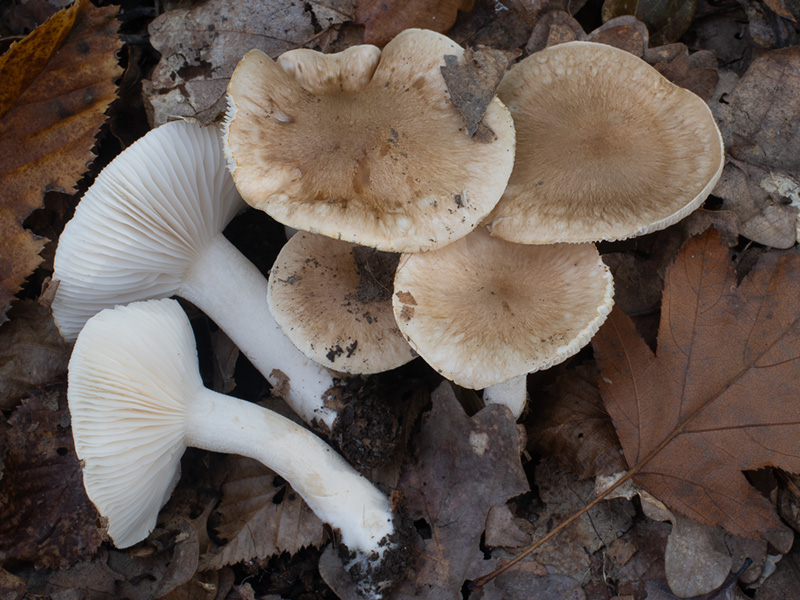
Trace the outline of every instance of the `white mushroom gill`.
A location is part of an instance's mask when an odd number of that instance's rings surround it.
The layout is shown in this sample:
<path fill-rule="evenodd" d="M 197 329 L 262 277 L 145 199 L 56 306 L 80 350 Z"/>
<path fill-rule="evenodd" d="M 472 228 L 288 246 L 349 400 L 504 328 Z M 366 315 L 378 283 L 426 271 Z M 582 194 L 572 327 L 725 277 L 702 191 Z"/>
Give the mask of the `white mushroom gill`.
<path fill-rule="evenodd" d="M 283 334 L 268 311 L 266 278 L 222 235 L 222 230 L 244 205 L 226 168 L 218 131 L 178 120 L 155 129 L 120 154 L 100 175 L 84 196 L 60 238 L 56 255 L 54 279 L 58 285 L 52 308 L 57 325 L 67 340 L 74 339 L 87 320 L 100 310 L 133 301 L 179 295 L 193 302 L 219 325 L 273 386 L 278 386 L 286 400 L 307 423 L 316 420 L 331 428 L 337 414 L 324 405 L 324 395 L 334 386 L 333 374 L 305 357 Z"/>
<path fill-rule="evenodd" d="M 179 475 L 181 455 L 187 446 L 245 455 L 260 461 L 287 480 L 321 519 L 341 531 L 341 541 L 353 552 L 368 580 L 360 582 L 368 594 L 386 584 L 368 579 L 387 553 L 395 552 L 393 515 L 388 498 L 314 434 L 280 415 L 252 403 L 213 392 L 202 386 L 193 335 L 189 322 L 176 300 L 148 300 L 105 310 L 90 319 L 78 337 L 69 367 L 68 397 L 77 454 L 83 463 L 85 487 L 90 498 L 107 521 L 107 532 L 118 547 L 127 547 L 145 538 L 154 527 L 159 510 L 169 496 Z"/>

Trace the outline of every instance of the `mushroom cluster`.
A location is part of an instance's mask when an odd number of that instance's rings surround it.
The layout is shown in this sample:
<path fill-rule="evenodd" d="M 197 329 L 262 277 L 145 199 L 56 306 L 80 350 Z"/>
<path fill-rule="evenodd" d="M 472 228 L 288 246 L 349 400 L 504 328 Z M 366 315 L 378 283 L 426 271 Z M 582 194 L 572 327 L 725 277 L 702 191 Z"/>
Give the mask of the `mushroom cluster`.
<path fill-rule="evenodd" d="M 275 61 L 255 49 L 244 56 L 230 80 L 223 131 L 175 121 L 150 132 L 110 163 L 85 195 L 61 237 L 55 260 L 53 315 L 64 337 L 77 340 L 70 366 L 69 397 L 75 439 L 88 494 L 106 520 L 108 535 L 121 548 L 145 539 L 176 482 L 179 457 L 187 445 L 254 456 L 283 476 L 322 519 L 340 531 L 342 542 L 352 553 L 347 565 L 363 596 L 379 598 L 401 572 L 386 573 L 384 564 L 404 565 L 390 500 L 313 433 L 251 403 L 222 396 L 202 387 L 190 327 L 174 295 L 191 301 L 219 325 L 304 421 L 330 433 L 337 419 L 335 396 L 339 374 L 368 374 L 394 368 L 419 355 L 444 376 L 465 387 L 484 390 L 485 401 L 505 404 L 519 417 L 526 402 L 526 374 L 561 362 L 581 349 L 602 324 L 613 303 L 613 281 L 593 242 L 629 237 L 672 224 L 700 205 L 720 175 L 723 162 L 721 136 L 704 102 L 670 83 L 643 61 L 606 45 L 571 42 L 533 54 L 508 71 L 476 127 L 467 127 L 443 76 L 443 67 L 470 60 L 460 45 L 431 31 L 408 30 L 381 49 L 364 44 L 330 56 L 304 49 L 287 52 Z M 246 203 L 301 231 L 285 244 L 267 280 L 224 237 L 221 230 Z"/>

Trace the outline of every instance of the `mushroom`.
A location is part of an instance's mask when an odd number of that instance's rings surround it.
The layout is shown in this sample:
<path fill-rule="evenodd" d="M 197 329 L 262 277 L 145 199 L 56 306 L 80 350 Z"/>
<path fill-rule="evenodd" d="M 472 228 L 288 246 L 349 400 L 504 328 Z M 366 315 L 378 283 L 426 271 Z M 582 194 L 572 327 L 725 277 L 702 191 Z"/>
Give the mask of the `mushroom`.
<path fill-rule="evenodd" d="M 708 196 L 720 176 L 724 161 L 722 138 L 707 104 L 693 93 L 671 83 L 647 63 L 632 54 L 604 44 L 576 41 L 549 47 L 524 59 L 507 72 L 498 89 L 498 95 L 511 111 L 517 131 L 516 163 L 503 197 L 487 219 L 492 235 L 514 242 L 536 244 L 623 239 L 667 227 L 696 209 Z"/>
<path fill-rule="evenodd" d="M 416 355 L 400 332 L 394 318 L 391 301 L 392 283 L 399 255 L 381 252 L 370 248 L 312 233 L 297 233 L 283 246 L 270 272 L 268 297 L 271 313 L 288 338 L 308 357 L 330 368 L 347 373 L 368 374 L 381 372 L 396 368 L 412 360 Z"/>
<path fill-rule="evenodd" d="M 227 171 L 217 130 L 178 120 L 154 129 L 120 154 L 99 176 L 84 196 L 60 238 L 55 258 L 54 280 L 58 285 L 52 307 L 55 320 L 65 338 L 72 341 L 90 317 L 104 308 L 133 301 L 177 295 L 191 301 L 216 322 L 304 420 L 331 428 L 338 414 L 324 403 L 336 389 L 333 374 L 304 356 L 281 331 L 267 308 L 267 280 L 221 233 L 226 224 L 244 206 Z"/>
<path fill-rule="evenodd" d="M 187 317 L 176 301 L 167 299 L 133 303 L 100 312 L 86 323 L 77 340 L 69 365 L 68 399 L 77 454 L 82 463 L 86 492 L 104 519 L 109 537 L 122 549 L 143 540 L 155 526 L 158 512 L 169 497 L 180 474 L 180 458 L 187 447 L 244 455 L 258 460 L 287 480 L 319 517 L 340 532 L 340 540 L 353 554 L 346 568 L 361 578 L 357 585 L 366 596 L 377 597 L 390 584 L 380 566 L 404 554 L 396 540 L 393 514 L 388 498 L 315 435 L 286 418 L 250 402 L 216 393 L 204 387 L 199 372 L 193 333 Z"/>
<path fill-rule="evenodd" d="M 491 100 L 483 117 L 485 137 L 468 136 L 463 118 L 454 107 L 440 69 L 448 62 L 464 61 L 464 50 L 450 39 L 431 31 L 405 30 L 382 49 L 367 45 L 355 46 L 332 56 L 305 49 L 286 52 L 276 62 L 259 50 L 250 50 L 237 66 L 228 87 L 228 111 L 224 124 L 226 157 L 237 187 L 246 202 L 265 211 L 284 225 L 392 252 L 416 251 L 437 248 L 469 233 L 489 212 L 501 196 L 514 162 L 514 127 L 507 110 L 497 98 Z"/>
<path fill-rule="evenodd" d="M 533 371 L 547 368 L 565 360 L 586 345 L 608 315 L 613 305 L 613 279 L 593 244 L 520 245 L 490 236 L 485 228 L 479 228 L 464 238 L 440 249 L 426 253 L 402 255 L 395 277 L 393 307 L 398 325 L 414 349 L 439 372 L 459 385 L 473 389 L 492 388 L 487 395 L 508 406 L 518 418 L 524 404 L 524 380 L 511 381 Z"/>

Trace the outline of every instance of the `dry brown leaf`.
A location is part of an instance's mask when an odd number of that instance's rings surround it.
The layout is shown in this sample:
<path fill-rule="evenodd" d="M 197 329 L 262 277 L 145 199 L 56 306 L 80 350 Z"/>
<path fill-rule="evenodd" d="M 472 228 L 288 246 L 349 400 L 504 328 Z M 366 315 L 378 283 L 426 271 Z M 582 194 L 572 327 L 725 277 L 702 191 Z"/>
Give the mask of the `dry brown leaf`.
<path fill-rule="evenodd" d="M 31 562 L 38 567 L 53 568 L 66 568 L 78 560 L 91 556 L 102 542 L 95 525 L 96 511 L 86 496 L 78 460 L 75 454 L 69 421 L 65 386 L 54 386 L 34 393 L 23 401 L 9 420 L 6 435 L 8 447 L 4 477 L 0 483 L 0 563 L 12 559 Z"/>
<path fill-rule="evenodd" d="M 618 440 L 610 418 L 604 409 L 597 384 L 598 374 L 594 365 L 586 365 L 564 372 L 552 386 L 545 390 L 545 394 L 531 403 L 531 413 L 526 422 L 530 449 L 542 455 L 552 456 L 583 479 L 599 474 L 609 475 L 625 468 Z"/>
<path fill-rule="evenodd" d="M 286 51 L 312 43 L 317 38 L 314 23 L 327 27 L 349 20 L 353 11 L 352 0 L 332 0 L 312 2 L 296 2 L 249 0 L 230 2 L 223 0 L 211 0 L 189 8 L 180 8 L 166 12 L 149 25 L 150 43 L 162 55 L 150 79 L 143 82 L 143 93 L 150 123 L 156 127 L 175 117 L 192 117 L 204 124 L 214 122 L 226 109 L 225 93 L 229 79 L 240 59 L 249 49 L 258 48 L 274 58 Z"/>
<path fill-rule="evenodd" d="M 467 12 L 472 9 L 475 0 L 358 0 L 355 13 L 355 23 L 365 25 L 364 42 L 382 46 L 403 30 L 411 28 L 419 28 L 432 30 L 441 33 L 447 32 L 455 23 L 458 11 Z"/>
<path fill-rule="evenodd" d="M 469 136 L 474 136 L 479 141 L 492 142 L 496 137 L 487 125 L 480 126 L 487 107 L 492 100 L 507 68 L 507 59 L 502 52 L 489 48 L 480 47 L 476 49 L 466 48 L 461 65 L 455 55 L 445 55 L 445 66 L 441 66 L 441 72 L 449 93 L 452 104 L 461 116 L 466 126 L 466 131 Z"/>
<path fill-rule="evenodd" d="M 225 545 L 205 553 L 200 560 L 200 570 L 216 569 L 256 558 L 267 558 L 277 553 L 287 552 L 292 555 L 304 547 L 321 545 L 324 540 L 323 524 L 295 492 L 281 479 L 257 461 L 237 456 L 229 456 L 225 462 L 226 481 L 222 484 L 222 501 L 217 509 L 220 519 L 215 528 L 217 536 L 228 541 Z"/>
<path fill-rule="evenodd" d="M 800 397 L 798 363 L 800 356 L 800 255 L 793 252 L 767 252 L 739 286 L 729 252 L 713 229 L 689 241 L 667 271 L 658 339 L 658 349 L 655 355 L 637 334 L 631 320 L 617 309 L 592 341 L 601 373 L 601 392 L 637 482 L 674 511 L 709 525 L 720 525 L 736 536 L 767 539 L 785 552 L 791 544 L 790 530 L 779 519 L 770 503 L 750 486 L 742 472 L 775 465 L 791 471 L 800 471 L 800 453 L 795 442 L 800 434 Z"/>
<path fill-rule="evenodd" d="M 39 254 L 46 240 L 37 238 L 21 225 L 32 211 L 42 205 L 44 190 L 72 191 L 76 182 L 94 156 L 91 151 L 97 131 L 105 119 L 104 112 L 115 96 L 116 88 L 114 81 L 121 73 L 115 55 L 122 45 L 117 36 L 116 7 L 94 8 L 88 0 L 82 0 L 64 12 L 58 13 L 30 35 L 37 35 L 33 50 L 21 42 L 12 46 L 0 59 L 0 72 L 16 73 L 19 68 L 28 71 L 2 100 L 2 104 L 9 107 L 0 120 L 0 243 L 0 324 L 4 321 L 11 300 L 41 260 Z M 75 24 L 64 38 L 63 31 L 73 18 Z M 55 27 L 55 34 L 37 33 L 41 30 L 48 31 Z"/>
<path fill-rule="evenodd" d="M 800 46 L 766 53 L 756 59 L 732 91 L 711 106 L 722 133 L 729 159 L 719 183 L 712 193 L 724 199 L 723 207 L 735 212 L 742 222 L 742 234 L 764 245 L 784 248 L 793 244 L 792 235 L 797 238 L 797 210 L 800 206 L 800 120 L 796 117 L 800 112 Z"/>
<path fill-rule="evenodd" d="M 0 409 L 10 410 L 30 388 L 51 382 L 55 377 L 66 372 L 69 356 L 69 347 L 64 341 L 54 323 L 49 309 L 33 301 L 25 300 L 17 302 L 9 313 L 11 322 L 0 329 Z"/>

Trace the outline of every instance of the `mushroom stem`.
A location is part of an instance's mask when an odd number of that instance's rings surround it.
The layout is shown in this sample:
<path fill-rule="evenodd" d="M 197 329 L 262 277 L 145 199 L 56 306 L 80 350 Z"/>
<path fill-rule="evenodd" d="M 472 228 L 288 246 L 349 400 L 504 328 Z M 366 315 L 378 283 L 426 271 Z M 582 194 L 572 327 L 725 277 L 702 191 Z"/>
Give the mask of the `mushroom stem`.
<path fill-rule="evenodd" d="M 254 265 L 231 244 L 222 234 L 218 233 L 202 248 L 191 266 L 186 272 L 181 285 L 176 294 L 192 302 L 207 314 L 234 342 L 243 353 L 303 420 L 308 423 L 321 422 L 330 430 L 337 416 L 336 412 L 324 405 L 324 399 L 334 385 L 333 374 L 298 350 L 280 329 L 269 310 L 267 299 L 268 282 Z"/>
<path fill-rule="evenodd" d="M 486 405 L 493 404 L 501 404 L 507 407 L 512 413 L 515 419 L 518 419 L 522 414 L 528 399 L 527 386 L 527 375 L 523 374 L 506 381 L 485 388 L 483 392 L 483 400 Z"/>
<path fill-rule="evenodd" d="M 367 557 L 376 551 L 378 558 L 386 548 L 380 544 L 394 532 L 392 511 L 387 497 L 365 478 L 360 475 L 326 444 L 314 434 L 281 415 L 250 402 L 227 396 L 203 388 L 196 396 L 189 411 L 185 440 L 186 445 L 216 452 L 239 454 L 260 461 L 288 481 L 321 520 L 340 530 L 342 543 Z"/>
<path fill-rule="evenodd" d="M 377 599 L 401 574 L 408 557 L 404 545 L 399 543 L 389 499 L 316 436 L 289 420 L 265 408 L 205 389 L 200 375 L 194 338 L 188 319 L 176 301 L 167 299 L 133 303 L 102 311 L 89 320 L 78 337 L 69 365 L 68 397 L 76 452 L 81 461 L 87 494 L 105 520 L 106 531 L 118 547 L 127 547 L 144 539 L 155 527 L 159 510 L 168 499 L 180 473 L 180 459 L 188 445 L 218 452 L 233 452 L 252 457 L 283 476 L 320 518 L 339 531 L 344 549 L 350 552 L 346 566 L 363 595 Z"/>

